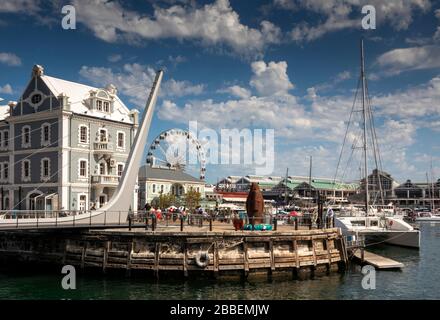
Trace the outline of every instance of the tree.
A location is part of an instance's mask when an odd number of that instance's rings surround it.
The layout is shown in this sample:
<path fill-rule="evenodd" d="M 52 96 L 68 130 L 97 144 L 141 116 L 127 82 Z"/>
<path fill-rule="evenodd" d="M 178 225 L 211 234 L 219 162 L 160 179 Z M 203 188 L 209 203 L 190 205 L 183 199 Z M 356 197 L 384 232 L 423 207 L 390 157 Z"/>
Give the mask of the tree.
<path fill-rule="evenodd" d="M 185 205 L 188 210 L 192 211 L 199 206 L 201 199 L 201 194 L 195 190 L 194 189 L 190 189 L 185 193 L 184 197 L 184 201 Z"/>
<path fill-rule="evenodd" d="M 152 200 L 152 205 L 153 207 L 157 207 L 161 209 L 165 209 L 169 207 L 174 205 L 174 206 L 178 205 L 178 202 L 175 196 L 176 195 L 170 194 L 172 193 L 165 194 L 161 193 L 160 195 Z"/>

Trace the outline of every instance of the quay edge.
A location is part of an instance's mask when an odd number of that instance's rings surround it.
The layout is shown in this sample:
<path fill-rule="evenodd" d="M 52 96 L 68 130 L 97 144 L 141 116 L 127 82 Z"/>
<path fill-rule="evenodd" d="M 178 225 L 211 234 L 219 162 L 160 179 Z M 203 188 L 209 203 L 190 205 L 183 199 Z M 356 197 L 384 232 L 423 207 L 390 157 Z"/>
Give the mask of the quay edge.
<path fill-rule="evenodd" d="M 171 232 L 96 230 L 81 231 L 75 230 L 52 231 L 48 230 L 24 231 L 0 231 L 0 263 L 4 266 L 15 264 L 26 265 L 30 264 L 55 266 L 73 265 L 80 270 L 97 270 L 103 273 L 115 271 L 123 271 L 127 274 L 136 273 L 147 274 L 157 278 L 163 274 L 185 277 L 206 276 L 220 279 L 225 278 L 269 277 L 286 276 L 290 278 L 306 279 L 315 276 L 344 271 L 347 263 L 347 253 L 343 236 L 338 228 L 296 231 L 285 232 L 275 231 L 254 232 Z M 205 259 L 201 262 L 201 254 Z"/>

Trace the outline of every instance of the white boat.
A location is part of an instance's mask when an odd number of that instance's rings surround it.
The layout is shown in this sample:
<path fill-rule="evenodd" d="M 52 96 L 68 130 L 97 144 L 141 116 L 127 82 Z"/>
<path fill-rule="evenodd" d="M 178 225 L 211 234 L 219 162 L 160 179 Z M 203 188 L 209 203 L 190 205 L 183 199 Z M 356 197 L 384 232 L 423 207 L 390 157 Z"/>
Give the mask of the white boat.
<path fill-rule="evenodd" d="M 440 222 L 440 215 L 436 215 L 429 212 L 427 213 L 421 213 L 417 216 L 414 218 L 415 222 Z"/>
<path fill-rule="evenodd" d="M 411 226 L 399 217 L 372 215 L 374 216 L 343 216 L 335 217 L 335 227 L 339 227 L 345 236 L 363 236 L 367 244 L 378 244 L 383 243 L 413 248 L 420 248 L 420 231 Z"/>
<path fill-rule="evenodd" d="M 386 205 L 383 202 L 383 193 L 380 189 L 380 196 L 382 200 L 382 205 L 378 205 L 372 206 L 370 200 L 370 192 L 368 172 L 367 152 L 368 140 L 367 127 L 369 123 L 372 143 L 371 150 L 373 150 L 377 170 L 378 160 L 378 154 L 377 139 L 372 118 L 372 112 L 367 92 L 366 78 L 365 73 L 364 58 L 363 41 L 361 41 L 361 76 L 362 92 L 363 136 L 361 140 L 363 152 L 363 165 L 365 198 L 362 207 L 354 205 L 346 209 L 335 215 L 335 226 L 340 228 L 344 236 L 360 236 L 364 238 L 366 243 L 373 244 L 377 244 L 384 243 L 414 248 L 420 248 L 420 231 L 416 229 L 403 220 L 403 215 L 397 215 L 393 205 L 392 204 Z M 381 189 L 380 174 L 378 183 Z M 341 150 L 341 156 L 344 146 L 344 144 Z"/>

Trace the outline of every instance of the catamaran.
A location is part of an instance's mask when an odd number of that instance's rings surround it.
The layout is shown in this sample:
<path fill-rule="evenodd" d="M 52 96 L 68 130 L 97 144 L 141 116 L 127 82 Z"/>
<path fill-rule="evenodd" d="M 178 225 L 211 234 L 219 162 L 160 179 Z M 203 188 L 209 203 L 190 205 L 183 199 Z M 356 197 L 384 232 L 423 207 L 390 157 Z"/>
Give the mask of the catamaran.
<path fill-rule="evenodd" d="M 416 229 L 403 220 L 403 216 L 396 214 L 393 209 L 388 210 L 390 206 L 385 206 L 383 202 L 383 192 L 379 173 L 378 175 L 380 191 L 380 196 L 382 200 L 382 206 L 371 204 L 368 171 L 367 152 L 368 138 L 367 127 L 370 127 L 372 149 L 374 153 L 376 168 L 378 167 L 378 147 L 372 112 L 367 91 L 363 40 L 361 40 L 360 48 L 361 50 L 361 63 L 360 82 L 362 86 L 362 130 L 363 135 L 362 139 L 364 184 L 365 201 L 362 209 L 352 206 L 351 210 L 341 210 L 335 217 L 335 226 L 341 228 L 342 233 L 347 236 L 360 236 L 364 238 L 366 243 L 375 244 L 384 243 L 415 248 L 420 248 L 420 231 Z M 341 151 L 342 156 L 344 144 Z M 337 167 L 335 179 L 338 171 Z"/>

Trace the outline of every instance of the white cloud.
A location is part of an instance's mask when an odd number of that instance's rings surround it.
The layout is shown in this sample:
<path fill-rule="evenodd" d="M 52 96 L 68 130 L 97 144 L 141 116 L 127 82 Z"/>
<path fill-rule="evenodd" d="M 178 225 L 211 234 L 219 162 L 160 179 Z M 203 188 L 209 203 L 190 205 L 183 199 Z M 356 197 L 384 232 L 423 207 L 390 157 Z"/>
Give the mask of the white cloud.
<path fill-rule="evenodd" d="M 381 67 L 386 69 L 385 73 L 389 75 L 398 74 L 405 71 L 414 70 L 438 68 L 440 67 L 440 46 L 432 45 L 427 45 L 427 46 L 396 49 L 387 52 L 381 55 L 377 58 L 377 62 Z"/>
<path fill-rule="evenodd" d="M 7 84 L 2 87 L 1 85 L 0 88 L 0 93 L 7 94 L 12 94 L 13 92 L 13 90 L 10 84 Z"/>
<path fill-rule="evenodd" d="M 155 70 L 150 67 L 134 63 L 134 64 L 124 64 L 122 71 L 114 72 L 111 68 L 83 66 L 80 71 L 80 75 L 90 81 L 95 85 L 103 87 L 110 83 L 114 84 L 118 89 L 118 91 L 133 99 L 129 100 L 136 105 L 143 107 L 148 94 L 147 90 L 153 83 L 155 75 Z M 200 84 L 193 84 L 188 81 L 178 81 L 171 79 L 163 82 L 161 88 L 161 95 L 168 97 L 179 97 L 189 95 L 198 95 L 203 92 L 204 86 Z"/>
<path fill-rule="evenodd" d="M 267 44 L 278 42 L 281 32 L 279 28 L 267 21 L 261 22 L 261 30 L 249 27 L 241 23 L 239 16 L 232 8 L 228 0 L 217 0 L 213 3 L 198 7 L 194 5 L 178 4 L 165 8 L 155 6 L 152 17 L 126 9 L 117 1 L 95 0 L 75 0 L 74 4 L 77 9 L 77 20 L 91 29 L 98 38 L 110 42 L 125 40 L 175 38 L 181 40 L 196 40 L 205 45 L 226 45 L 236 52 L 254 55 L 262 51 Z"/>
<path fill-rule="evenodd" d="M 440 77 L 435 77 L 427 83 L 417 87 L 411 87 L 404 91 L 401 91 L 386 95 L 380 95 L 372 97 L 373 104 L 378 108 L 378 112 L 383 115 L 415 120 L 420 117 L 433 116 L 440 116 Z"/>
<path fill-rule="evenodd" d="M 12 53 L 0 52 L 0 63 L 2 63 L 11 66 L 19 66 L 22 64 L 21 60 L 17 55 Z"/>
<path fill-rule="evenodd" d="M 221 93 L 227 93 L 241 99 L 246 99 L 250 97 L 251 95 L 251 94 L 250 90 L 247 89 L 237 85 L 232 85 L 234 86 L 231 86 L 221 90 L 218 91 Z"/>
<path fill-rule="evenodd" d="M 402 30 L 407 29 L 412 22 L 414 13 L 417 10 L 425 12 L 432 6 L 429 0 L 361 0 L 274 0 L 275 5 L 281 8 L 292 10 L 298 10 L 302 9 L 322 15 L 325 19 L 323 23 L 311 26 L 306 23 L 301 23 L 293 28 L 290 34 L 291 39 L 295 41 L 312 41 L 317 39 L 328 33 L 338 31 L 343 29 L 360 28 L 362 16 L 361 9 L 364 5 L 372 5 L 376 8 L 377 18 L 377 24 L 389 23 L 395 30 Z"/>
<path fill-rule="evenodd" d="M 206 127 L 218 130 L 222 128 L 271 128 L 275 130 L 276 165 L 277 174 L 282 174 L 286 167 L 297 170 L 294 174 L 306 174 L 308 166 L 307 155 L 314 155 L 314 174 L 333 177 L 340 148 L 345 133 L 346 125 L 353 102 L 353 94 L 321 96 L 312 86 L 305 97 L 297 97 L 289 93 L 265 96 L 250 96 L 222 101 L 206 100 L 193 100 L 181 105 L 169 99 L 163 101 L 158 110 L 159 119 L 187 125 L 189 121 L 198 121 L 200 128 Z M 419 174 L 410 149 L 417 141 L 418 130 L 422 128 L 438 130 L 435 124 L 440 123 L 440 77 L 434 77 L 429 83 L 382 95 L 372 96 L 372 104 L 375 109 L 376 128 L 384 169 L 389 171 L 394 177 L 401 178 Z M 346 174 L 346 178 L 357 178 L 359 161 L 353 159 L 350 171 Z M 362 130 L 356 122 L 348 137 L 349 146 Z M 346 78 L 348 73 L 341 73 L 339 78 Z M 370 166 L 375 166 L 371 161 Z"/>
<path fill-rule="evenodd" d="M 114 54 L 109 56 L 108 56 L 107 60 L 110 62 L 114 63 L 120 61 L 122 59 L 122 55 L 118 54 Z"/>
<path fill-rule="evenodd" d="M 250 85 L 255 88 L 260 95 L 265 96 L 275 95 L 280 94 L 284 94 L 294 87 L 292 83 L 291 83 L 287 74 L 287 64 L 285 61 L 275 62 L 270 62 L 267 64 L 263 61 L 256 61 L 251 64 L 253 75 L 251 78 Z"/>
<path fill-rule="evenodd" d="M 4 0 L 0 1 L 0 12 L 13 13 L 18 12 L 22 12 L 24 11 L 28 13 L 39 11 L 39 7 L 40 1 L 36 0 L 15 0 L 13 1 Z"/>

